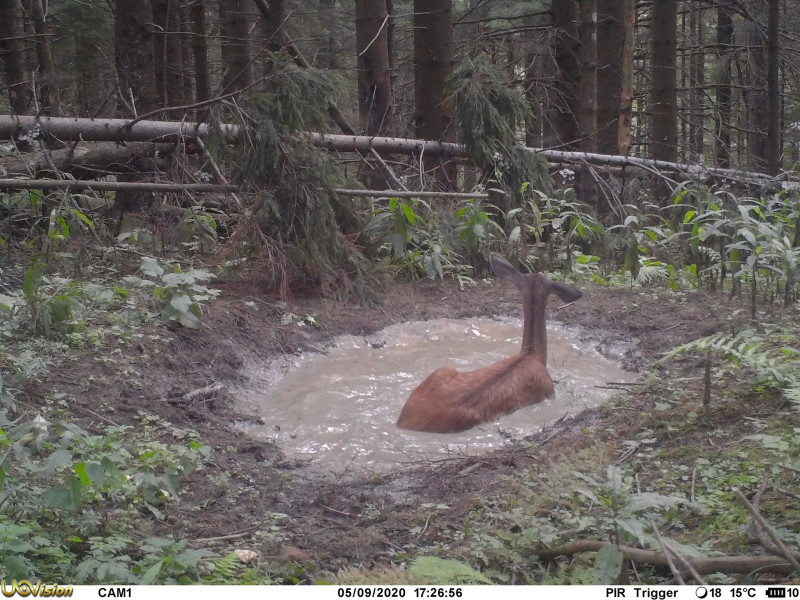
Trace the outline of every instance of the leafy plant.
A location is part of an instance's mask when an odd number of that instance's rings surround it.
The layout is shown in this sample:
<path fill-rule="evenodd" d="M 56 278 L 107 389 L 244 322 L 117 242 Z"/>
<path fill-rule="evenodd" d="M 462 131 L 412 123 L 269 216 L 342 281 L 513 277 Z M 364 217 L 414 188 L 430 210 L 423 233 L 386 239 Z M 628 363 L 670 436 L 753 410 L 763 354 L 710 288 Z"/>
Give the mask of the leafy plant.
<path fill-rule="evenodd" d="M 165 518 L 161 509 L 179 498 L 179 479 L 200 466 L 210 455 L 210 449 L 197 441 L 169 446 L 129 436 L 126 444 L 119 441 L 125 429 L 112 427 L 100 435 L 90 435 L 74 424 L 48 421 L 40 416 L 16 426 L 7 432 L 0 430 L 0 502 L 4 506 L 0 518 L 0 576 L 31 579 L 35 577 L 50 578 L 76 573 L 80 582 L 143 582 L 183 580 L 188 576 L 196 577 L 197 562 L 207 554 L 186 549 L 184 542 L 153 541 L 143 546 L 133 541 L 133 535 L 148 530 L 143 514 L 159 519 Z M 103 517 L 110 509 L 116 514 L 112 530 Z M 87 543 L 90 549 L 86 557 L 77 549 Z"/>
<path fill-rule="evenodd" d="M 664 362 L 684 353 L 714 354 L 748 368 L 755 372 L 761 384 L 781 389 L 785 397 L 794 403 L 795 407 L 800 411 L 800 349 L 797 345 L 798 333 L 795 327 L 787 327 L 766 326 L 763 333 L 749 328 L 736 333 L 721 332 L 697 339 L 677 347 L 665 354 L 660 361 Z"/>
<path fill-rule="evenodd" d="M 162 317 L 169 322 L 176 322 L 186 327 L 194 329 L 202 327 L 201 314 L 201 303 L 219 295 L 219 290 L 210 289 L 201 283 L 211 280 L 214 275 L 204 270 L 193 268 L 183 272 L 178 264 L 173 265 L 170 271 L 166 271 L 154 257 L 141 257 L 140 271 L 147 280 L 134 276 L 127 276 L 123 278 L 127 283 L 141 287 L 152 287 L 155 298 L 162 308 L 161 313 Z"/>

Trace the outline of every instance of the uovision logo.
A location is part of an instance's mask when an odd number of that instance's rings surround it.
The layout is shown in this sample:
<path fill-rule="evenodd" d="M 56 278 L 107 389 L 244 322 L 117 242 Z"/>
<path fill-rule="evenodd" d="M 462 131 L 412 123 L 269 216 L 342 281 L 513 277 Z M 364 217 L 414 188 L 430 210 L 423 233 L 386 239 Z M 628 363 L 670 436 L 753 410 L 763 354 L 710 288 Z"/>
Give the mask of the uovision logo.
<path fill-rule="evenodd" d="M 73 595 L 73 586 L 62 586 L 55 584 L 46 584 L 41 581 L 34 583 L 27 580 L 12 580 L 10 584 L 4 580 L 0 580 L 0 590 L 3 596 L 8 597 L 18 596 L 25 597 L 29 596 L 36 597 L 68 597 Z"/>

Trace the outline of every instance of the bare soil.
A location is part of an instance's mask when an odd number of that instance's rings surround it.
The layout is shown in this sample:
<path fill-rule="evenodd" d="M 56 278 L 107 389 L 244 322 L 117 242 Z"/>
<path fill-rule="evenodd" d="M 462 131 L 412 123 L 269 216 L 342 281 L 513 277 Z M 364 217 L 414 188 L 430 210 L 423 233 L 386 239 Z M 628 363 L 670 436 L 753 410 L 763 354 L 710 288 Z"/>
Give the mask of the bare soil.
<path fill-rule="evenodd" d="M 498 481 L 534 464 L 544 465 L 576 452 L 600 439 L 616 445 L 637 430 L 629 410 L 649 412 L 657 398 L 634 393 L 626 401 L 627 410 L 597 409 L 551 427 L 522 448 L 482 456 L 407 467 L 396 473 L 355 482 L 329 483 L 307 476 L 302 465 L 287 460 L 276 446 L 250 439 L 235 429 L 236 415 L 226 390 L 187 401 L 184 394 L 218 382 L 231 382 L 247 376 L 242 367 L 252 361 L 324 347 L 337 335 L 346 333 L 367 335 L 393 323 L 436 318 L 520 314 L 520 300 L 515 289 L 496 281 L 479 282 L 476 287 L 460 291 L 454 283 L 426 281 L 389 284 L 379 305 L 367 308 L 314 297 L 296 297 L 285 306 L 250 283 L 222 283 L 222 295 L 206 309 L 204 330 L 178 329 L 156 324 L 148 325 L 149 341 L 129 346 L 124 360 L 104 361 L 93 355 L 53 372 L 53 385 L 75 397 L 74 416 L 89 431 L 112 423 L 138 426 L 142 413 L 158 415 L 164 422 L 163 441 L 172 443 L 186 429 L 195 430 L 215 451 L 208 467 L 184 479 L 182 501 L 168 511 L 163 533 L 209 545 L 237 545 L 259 551 L 267 559 L 309 560 L 316 570 L 335 572 L 345 564 L 376 565 L 412 546 L 434 543 L 441 527 L 459 528 L 475 497 L 494 495 Z M 619 342 L 633 342 L 623 361 L 628 369 L 637 370 L 673 346 L 749 319 L 748 311 L 724 298 L 696 292 L 684 294 L 584 286 L 584 298 L 560 311 L 556 300 L 549 305 L 549 318 L 584 327 L 588 337 L 608 348 L 619 348 Z M 447 515 L 412 535 L 414 507 L 427 502 L 448 505 Z M 287 312 L 316 316 L 320 327 L 281 322 Z M 254 537 L 276 513 L 282 513 L 275 535 Z M 683 366 L 686 374 L 699 375 L 702 367 L 687 360 Z M 47 383 L 39 393 L 54 389 Z"/>

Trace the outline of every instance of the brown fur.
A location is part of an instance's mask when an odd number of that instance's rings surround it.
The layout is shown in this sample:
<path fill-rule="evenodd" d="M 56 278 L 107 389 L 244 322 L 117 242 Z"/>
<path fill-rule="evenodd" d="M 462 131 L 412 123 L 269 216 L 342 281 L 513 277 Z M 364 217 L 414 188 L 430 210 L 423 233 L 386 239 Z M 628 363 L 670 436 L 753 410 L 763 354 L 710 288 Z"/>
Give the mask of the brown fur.
<path fill-rule="evenodd" d="M 521 274 L 498 254 L 492 254 L 490 260 L 494 273 L 515 283 L 523 295 L 524 312 L 523 347 L 520 353 L 483 368 L 466 372 L 459 372 L 451 367 L 440 368 L 432 373 L 414 390 L 401 411 L 397 425 L 405 429 L 442 433 L 460 432 L 511 413 L 525 406 L 539 402 L 553 395 L 553 384 L 546 368 L 546 338 L 544 313 L 549 293 L 553 292 L 566 300 L 573 301 L 582 295 L 575 287 L 552 283 L 541 274 Z"/>

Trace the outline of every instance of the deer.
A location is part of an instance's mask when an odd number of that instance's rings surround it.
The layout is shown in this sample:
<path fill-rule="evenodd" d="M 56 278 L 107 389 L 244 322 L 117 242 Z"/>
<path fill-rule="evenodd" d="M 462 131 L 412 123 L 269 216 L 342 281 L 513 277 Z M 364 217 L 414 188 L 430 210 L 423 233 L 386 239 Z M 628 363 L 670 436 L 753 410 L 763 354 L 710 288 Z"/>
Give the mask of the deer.
<path fill-rule="evenodd" d="M 512 413 L 526 406 L 538 403 L 554 394 L 554 386 L 546 367 L 547 341 L 545 311 L 549 296 L 552 292 L 568 304 L 582 297 L 582 292 L 575 287 L 550 280 L 542 273 L 522 273 L 498 253 L 491 253 L 489 260 L 491 271 L 499 278 L 513 283 L 522 294 L 524 319 L 521 351 L 517 354 L 476 370 L 461 372 L 452 367 L 442 367 L 433 372 L 413 390 L 402 409 L 397 422 L 398 428 L 435 433 L 457 433 Z"/>

